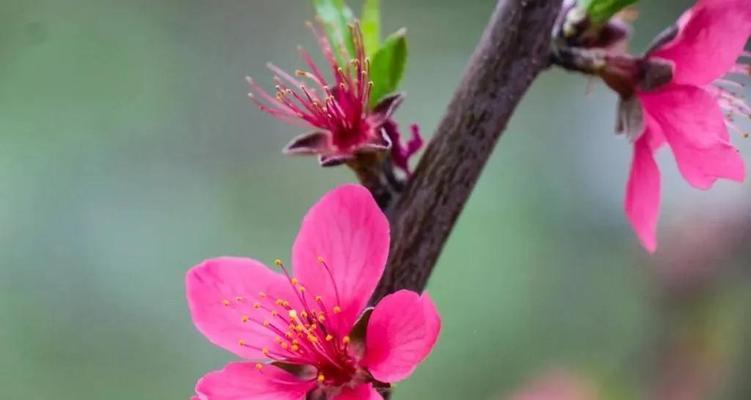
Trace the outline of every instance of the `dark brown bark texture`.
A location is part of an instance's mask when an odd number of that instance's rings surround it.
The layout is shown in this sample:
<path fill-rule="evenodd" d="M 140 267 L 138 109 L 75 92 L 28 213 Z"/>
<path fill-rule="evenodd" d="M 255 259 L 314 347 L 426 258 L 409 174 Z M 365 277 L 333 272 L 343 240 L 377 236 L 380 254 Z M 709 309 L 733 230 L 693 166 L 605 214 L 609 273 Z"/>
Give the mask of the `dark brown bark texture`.
<path fill-rule="evenodd" d="M 392 237 L 389 264 L 373 300 L 377 301 L 385 295 L 401 289 L 423 290 L 455 223 L 496 144 L 517 105 L 537 75 L 550 65 L 550 40 L 554 22 L 561 7 L 561 0 L 499 0 L 493 14 L 454 94 L 447 111 L 405 190 L 388 211 L 391 221 Z"/>

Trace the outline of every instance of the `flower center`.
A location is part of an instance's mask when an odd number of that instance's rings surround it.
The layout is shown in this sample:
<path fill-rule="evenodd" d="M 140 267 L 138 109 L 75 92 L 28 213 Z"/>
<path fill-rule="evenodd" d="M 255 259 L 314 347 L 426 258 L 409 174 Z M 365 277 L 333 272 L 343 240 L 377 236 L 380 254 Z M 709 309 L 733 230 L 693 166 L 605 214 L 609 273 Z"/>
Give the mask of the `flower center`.
<path fill-rule="evenodd" d="M 330 269 L 325 260 L 319 257 L 320 266 L 326 271 L 334 290 L 334 295 L 327 299 L 320 295 L 311 296 L 302 282 L 291 276 L 282 261 L 277 259 L 275 263 L 285 275 L 294 295 L 294 299 L 282 298 L 273 298 L 265 292 L 260 292 L 251 304 L 251 312 L 240 317 L 243 324 L 255 324 L 274 337 L 274 346 L 258 347 L 245 340 L 239 340 L 239 345 L 260 351 L 269 361 L 302 367 L 309 366 L 315 368 L 315 374 L 308 379 L 317 381 L 321 386 L 339 386 L 351 381 L 358 372 L 356 359 L 350 347 L 350 337 L 341 336 L 331 328 L 330 320 L 342 311 L 337 286 Z M 246 300 L 238 296 L 235 300 L 239 305 Z M 260 363 L 256 366 L 261 373 L 265 365 Z M 223 300 L 223 304 L 228 307 L 233 303 L 228 300 Z"/>
<path fill-rule="evenodd" d="M 333 143 L 338 149 L 346 151 L 361 143 L 368 138 L 369 128 L 366 121 L 370 94 L 373 84 L 369 78 L 369 62 L 365 54 L 362 32 L 358 26 L 351 27 L 351 31 L 355 53 L 350 61 L 340 65 L 335 54 L 339 54 L 341 60 L 351 57 L 345 48 L 333 49 L 324 32 L 313 24 L 309 24 L 330 67 L 333 81 L 328 81 L 306 50 L 300 49 L 300 55 L 311 71 L 295 71 L 296 78 L 270 63 L 269 68 L 276 74 L 274 79 L 276 92 L 273 97 L 251 79 L 247 78 L 252 91 L 248 94 L 261 110 L 287 122 L 301 120 L 311 126 L 325 130 L 331 133 Z"/>

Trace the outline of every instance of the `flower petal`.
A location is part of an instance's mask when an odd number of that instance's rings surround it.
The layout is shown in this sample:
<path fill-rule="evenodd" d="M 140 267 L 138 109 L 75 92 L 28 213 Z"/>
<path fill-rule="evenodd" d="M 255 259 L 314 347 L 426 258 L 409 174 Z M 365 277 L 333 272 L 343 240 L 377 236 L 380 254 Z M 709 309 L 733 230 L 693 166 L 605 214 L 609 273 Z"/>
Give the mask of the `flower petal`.
<path fill-rule="evenodd" d="M 654 252 L 656 248 L 656 229 L 659 216 L 660 198 L 660 173 L 649 145 L 650 137 L 650 131 L 646 130 L 639 140 L 634 143 L 634 154 L 629 179 L 627 184 L 625 208 L 626 213 L 633 227 L 643 246 L 650 252 Z"/>
<path fill-rule="evenodd" d="M 314 381 L 301 381 L 293 375 L 281 369 L 271 366 L 265 366 L 259 371 L 254 363 L 239 362 L 228 364 L 224 369 L 208 373 L 197 382 L 196 391 L 202 400 L 302 400 L 308 392 L 315 387 Z"/>
<path fill-rule="evenodd" d="M 388 222 L 369 192 L 360 185 L 343 185 L 326 194 L 308 213 L 304 219 L 299 233 L 293 247 L 293 268 L 296 276 L 312 296 L 320 295 L 329 312 L 337 305 L 342 308 L 340 313 L 329 317 L 327 326 L 341 336 L 348 334 L 360 313 L 364 309 L 384 270 L 389 248 L 389 227 Z M 325 262 L 327 269 L 319 261 L 319 256 Z"/>
<path fill-rule="evenodd" d="M 365 357 L 362 362 L 376 379 L 383 382 L 393 382 L 402 380 L 408 377 L 420 363 L 427 357 L 438 337 L 441 327 L 440 317 L 437 312 L 433 303 L 427 294 L 421 296 L 414 292 L 406 290 L 402 290 L 383 298 L 373 311 L 367 328 Z"/>
<path fill-rule="evenodd" d="M 195 325 L 211 342 L 242 357 L 249 359 L 266 358 L 259 349 L 266 347 L 273 348 L 275 333 L 262 325 L 264 319 L 271 319 L 265 309 L 256 309 L 254 304 L 281 298 L 290 302 L 297 307 L 290 284 L 282 275 L 273 272 L 258 261 L 245 258 L 222 257 L 208 260 L 192 268 L 186 275 L 186 290 L 190 311 Z M 261 292 L 266 293 L 267 299 L 258 299 Z"/>
<path fill-rule="evenodd" d="M 345 388 L 339 395 L 334 398 L 334 400 L 383 400 L 383 397 L 373 388 L 372 384 L 363 384 L 353 388 Z"/>
<path fill-rule="evenodd" d="M 679 21 L 679 32 L 676 38 L 654 51 L 651 56 L 663 58 L 672 61 L 675 65 L 674 82 L 678 84 L 689 84 L 703 86 L 722 77 L 730 71 L 743 51 L 751 32 L 751 6 L 747 0 L 700 0 L 694 7 L 686 12 Z"/>
<path fill-rule="evenodd" d="M 655 92 L 638 94 L 647 112 L 658 124 L 672 150 L 681 173 L 692 186 L 704 190 L 709 189 L 717 179 L 723 178 L 743 182 L 745 175 L 745 164 L 738 152 L 728 141 L 728 133 L 723 114 L 715 97 L 703 89 L 691 86 L 672 86 L 668 89 Z"/>

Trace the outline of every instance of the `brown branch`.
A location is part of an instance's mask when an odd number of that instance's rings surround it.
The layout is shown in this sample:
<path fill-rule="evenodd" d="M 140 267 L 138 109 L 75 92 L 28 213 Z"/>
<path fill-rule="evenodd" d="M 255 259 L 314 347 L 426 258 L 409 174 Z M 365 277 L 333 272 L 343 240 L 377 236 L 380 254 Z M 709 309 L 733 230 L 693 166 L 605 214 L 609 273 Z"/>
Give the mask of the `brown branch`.
<path fill-rule="evenodd" d="M 497 141 L 507 124 L 515 108 L 537 75 L 549 65 L 551 32 L 562 0 L 499 0 L 489 23 L 464 73 L 463 78 L 433 139 L 427 148 L 408 186 L 389 212 L 392 226 L 392 241 L 389 263 L 374 300 L 399 289 L 423 290 L 450 233 Z"/>

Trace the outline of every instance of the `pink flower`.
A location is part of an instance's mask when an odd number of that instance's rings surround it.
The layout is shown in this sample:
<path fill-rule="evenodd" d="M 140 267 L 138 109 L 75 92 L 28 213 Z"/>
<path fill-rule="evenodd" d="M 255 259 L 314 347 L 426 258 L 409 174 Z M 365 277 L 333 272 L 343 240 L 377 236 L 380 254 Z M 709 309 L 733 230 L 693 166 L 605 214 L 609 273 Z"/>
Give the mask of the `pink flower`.
<path fill-rule="evenodd" d="M 654 70 L 659 73 L 652 76 L 646 71 L 632 98 L 625 101 L 626 113 L 637 116 L 626 129 L 634 131 L 635 136 L 633 161 L 627 187 L 625 210 L 643 246 L 652 253 L 656 248 L 656 227 L 659 215 L 660 191 L 660 174 L 652 154 L 665 143 L 669 145 L 683 177 L 694 187 L 704 190 L 711 188 L 715 181 L 722 178 L 740 182 L 744 180 L 745 174 L 744 162 L 729 140 L 729 129 L 740 131 L 733 123 L 734 116 L 751 117 L 751 109 L 734 90 L 742 87 L 740 83 L 727 79 L 725 75 L 734 75 L 739 78 L 750 73 L 749 67 L 739 64 L 739 58 L 748 61 L 749 55 L 743 51 L 751 32 L 751 3 L 747 0 L 700 0 L 681 17 L 675 29 L 645 56 L 645 65 L 668 66 Z"/>
<path fill-rule="evenodd" d="M 396 166 L 408 172 L 408 159 L 421 148 L 422 140 L 415 124 L 412 129 L 412 138 L 406 145 L 402 145 L 398 126 L 391 117 L 403 100 L 403 95 L 399 93 L 388 96 L 371 108 L 369 104 L 372 85 L 369 76 L 369 61 L 366 56 L 361 30 L 356 24 L 351 30 L 355 51 L 354 58 L 348 62 L 340 64 L 328 38 L 315 24 L 309 24 L 318 41 L 333 78 L 330 82 L 305 50 L 300 49 L 300 55 L 311 71 L 296 71 L 296 78 L 270 63 L 269 68 L 275 73 L 276 95 L 272 97 L 249 76 L 248 81 L 251 87 L 250 97 L 261 110 L 283 121 L 310 127 L 315 130 L 297 137 L 286 146 L 284 153 L 303 155 L 318 155 L 322 166 L 332 166 L 352 161 L 358 153 L 389 151 Z M 339 59 L 348 59 L 350 54 L 344 49 L 338 49 Z"/>
<path fill-rule="evenodd" d="M 306 215 L 292 250 L 292 272 L 277 260 L 283 273 L 275 273 L 253 259 L 227 257 L 208 260 L 192 268 L 186 276 L 187 297 L 194 324 L 211 342 L 249 361 L 229 363 L 223 370 L 208 373 L 197 382 L 196 390 L 199 400 L 228 400 L 247 399 L 300 400 L 306 397 L 346 400 L 382 399 L 377 389 L 407 378 L 428 355 L 436 341 L 440 330 L 440 318 L 430 296 L 404 290 L 387 296 L 372 310 L 366 306 L 384 270 L 389 248 L 389 224 L 368 191 L 358 185 L 344 185 L 325 195 Z"/>
<path fill-rule="evenodd" d="M 599 398 L 597 391 L 591 382 L 577 375 L 564 371 L 554 371 L 538 377 L 537 377 L 523 388 L 511 396 L 509 400 L 595 400 Z"/>

